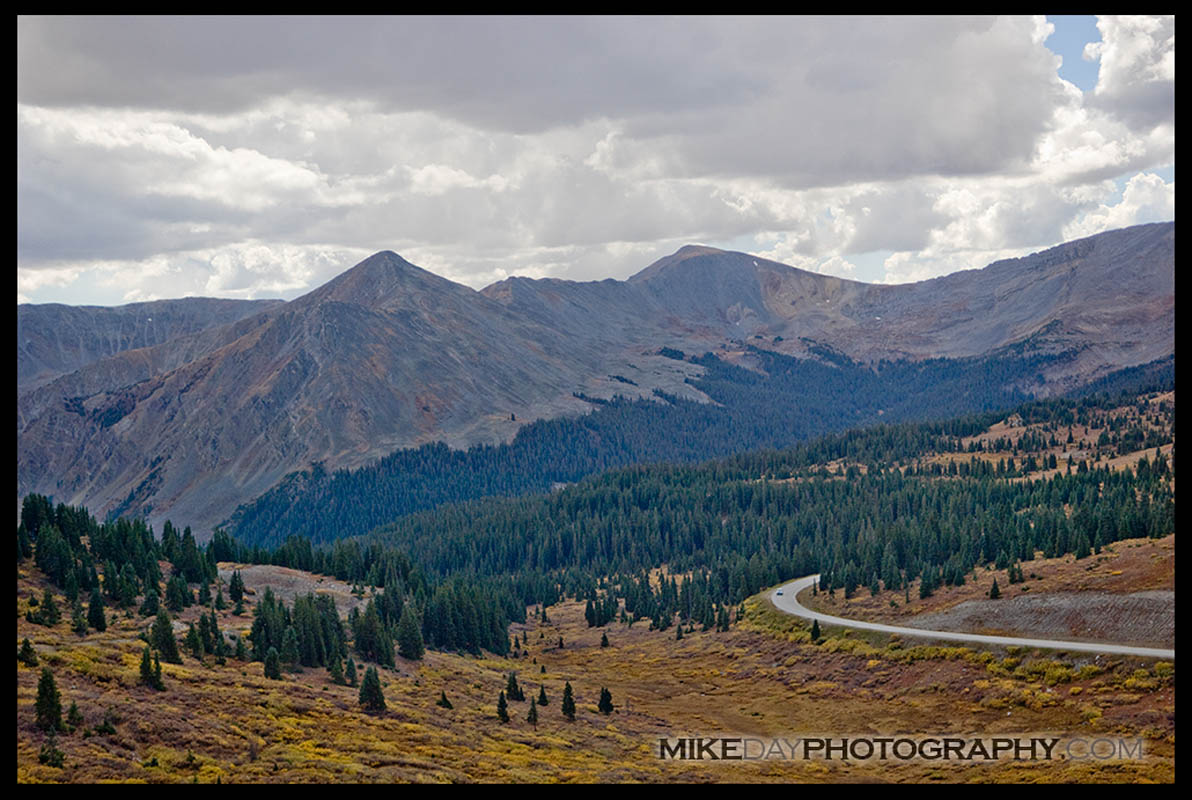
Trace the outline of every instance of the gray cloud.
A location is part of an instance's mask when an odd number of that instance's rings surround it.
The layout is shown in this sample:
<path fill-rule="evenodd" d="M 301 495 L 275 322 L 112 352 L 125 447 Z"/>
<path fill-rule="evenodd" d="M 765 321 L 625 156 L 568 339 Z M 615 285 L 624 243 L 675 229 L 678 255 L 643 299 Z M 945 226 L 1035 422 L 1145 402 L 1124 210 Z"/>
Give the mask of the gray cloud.
<path fill-rule="evenodd" d="M 1086 48 L 1086 56 L 1100 58 L 1099 80 L 1093 96 L 1093 103 L 1124 120 L 1135 129 L 1148 130 L 1160 125 L 1175 123 L 1174 84 L 1175 16 L 1133 16 L 1102 16 L 1097 23 L 1103 40 Z"/>
<path fill-rule="evenodd" d="M 646 17 L 149 18 L 19 17 L 18 22 L 18 292 L 48 292 L 103 262 L 106 276 L 77 282 L 137 297 L 169 295 L 179 288 L 244 296 L 292 296 L 372 250 L 391 249 L 458 280 L 478 286 L 514 272 L 582 278 L 623 277 L 687 241 L 728 244 L 757 235 L 808 268 L 849 270 L 848 255 L 891 250 L 900 275 L 916 274 L 915 259 L 960 268 L 985 254 L 1046 245 L 1088 215 L 1087 228 L 1131 215 L 1107 212 L 1105 180 L 1174 162 L 1174 126 L 1148 127 L 1147 119 L 1174 119 L 1174 100 L 1162 97 L 1175 47 L 1161 20 L 1109 20 L 1096 102 L 1059 80 L 1042 21 L 1023 17 L 664 18 Z"/>
<path fill-rule="evenodd" d="M 666 148 L 678 173 L 689 176 L 768 175 L 800 186 L 920 174 L 974 174 L 1028 159 L 1034 138 L 1046 122 L 1058 86 L 1049 54 L 1024 36 L 1030 20 L 967 18 L 379 18 L 21 18 L 18 29 L 18 99 L 24 103 L 63 106 L 82 104 L 218 113 L 244 111 L 274 96 L 315 96 L 337 102 L 366 99 L 385 111 L 424 110 L 483 129 L 529 134 L 600 118 L 622 121 L 629 136 L 641 145 L 632 158 Z"/>

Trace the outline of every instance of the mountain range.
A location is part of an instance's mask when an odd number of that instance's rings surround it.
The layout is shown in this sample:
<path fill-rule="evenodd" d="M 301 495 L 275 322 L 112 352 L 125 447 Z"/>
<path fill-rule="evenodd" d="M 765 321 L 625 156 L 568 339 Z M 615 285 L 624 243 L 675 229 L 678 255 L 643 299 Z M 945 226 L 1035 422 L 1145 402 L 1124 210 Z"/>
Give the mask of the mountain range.
<path fill-rule="evenodd" d="M 766 350 L 798 358 L 862 362 L 980 357 L 1011 348 L 1052 356 L 1036 375 L 1012 378 L 1025 393 L 1048 397 L 1174 353 L 1174 222 L 1110 231 L 1028 256 L 909 285 L 869 284 L 808 272 L 751 255 L 686 245 L 623 282 L 511 278 L 477 291 L 436 276 L 384 250 L 291 302 L 191 298 L 111 308 L 28 305 L 18 306 L 18 498 L 33 491 L 98 511 L 142 514 L 155 524 L 169 516 L 206 530 L 286 476 L 315 462 L 330 469 L 358 467 L 399 449 L 441 440 L 454 447 L 509 441 L 527 421 L 586 413 L 596 398 L 669 396 L 709 400 L 692 382 L 705 368 L 674 353 L 712 353 L 726 362 L 757 368 L 749 353 Z"/>

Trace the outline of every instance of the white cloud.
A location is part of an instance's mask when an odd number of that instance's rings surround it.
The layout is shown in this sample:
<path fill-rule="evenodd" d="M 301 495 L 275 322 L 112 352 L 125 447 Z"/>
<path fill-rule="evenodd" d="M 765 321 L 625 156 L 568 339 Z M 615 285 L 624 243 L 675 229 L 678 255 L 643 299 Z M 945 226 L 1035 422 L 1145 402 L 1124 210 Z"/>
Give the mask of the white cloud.
<path fill-rule="evenodd" d="M 1129 180 L 1118 203 L 1111 205 L 1104 204 L 1063 228 L 1064 239 L 1080 238 L 1111 230 L 1138 224 L 1175 219 L 1175 183 L 1166 183 L 1159 176 L 1149 173 L 1137 174 Z"/>
<path fill-rule="evenodd" d="M 440 195 L 457 188 L 487 188 L 498 192 L 507 189 L 510 183 L 500 175 L 492 175 L 484 179 L 479 179 L 463 170 L 441 164 L 429 164 L 416 169 L 407 167 L 411 180 L 411 192 L 431 196 Z"/>
<path fill-rule="evenodd" d="M 1152 178 L 1128 190 L 1131 201 L 1111 202 L 1112 181 L 1174 163 L 1174 100 L 1147 91 L 1174 85 L 1174 22 L 1166 19 L 1104 18 L 1101 87 L 1089 97 L 1057 77 L 1058 58 L 1042 45 L 1052 27 L 1041 17 L 548 18 L 205 19 L 187 26 L 172 18 L 118 20 L 58 17 L 18 19 L 18 271 L 18 296 L 49 301 L 58 289 L 175 297 L 179 292 L 291 297 L 375 250 L 391 249 L 440 274 L 476 287 L 512 274 L 590 279 L 624 277 L 686 242 L 727 243 L 756 236 L 765 256 L 805 268 L 857 277 L 858 254 L 890 253 L 885 279 L 981 266 L 1002 254 L 1054 245 L 1063 232 L 1161 212 Z M 128 289 L 104 283 L 115 273 Z M 1129 100 L 1141 87 L 1147 103 Z"/>
<path fill-rule="evenodd" d="M 1086 46 L 1085 57 L 1100 59 L 1099 77 L 1094 96 L 1097 103 L 1128 122 L 1132 127 L 1144 129 L 1174 121 L 1175 46 L 1175 16 L 1100 16 L 1097 24 L 1103 40 Z"/>

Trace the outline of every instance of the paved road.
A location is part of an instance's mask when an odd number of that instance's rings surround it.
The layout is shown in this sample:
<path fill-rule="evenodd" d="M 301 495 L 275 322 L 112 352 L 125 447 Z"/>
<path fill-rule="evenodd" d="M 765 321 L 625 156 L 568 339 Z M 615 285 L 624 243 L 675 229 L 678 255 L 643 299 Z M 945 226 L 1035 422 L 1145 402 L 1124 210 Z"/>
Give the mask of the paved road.
<path fill-rule="evenodd" d="M 839 626 L 941 640 L 1008 646 L 1040 647 L 1060 650 L 1151 657 L 1167 660 L 1175 660 L 1175 649 L 1162 649 L 1094 642 L 1082 642 L 985 635 L 930 630 L 850 620 L 813 611 L 798 602 L 797 595 L 820 577 L 816 574 L 790 582 L 772 591 L 770 595 L 771 602 L 781 611 L 806 619 Z"/>

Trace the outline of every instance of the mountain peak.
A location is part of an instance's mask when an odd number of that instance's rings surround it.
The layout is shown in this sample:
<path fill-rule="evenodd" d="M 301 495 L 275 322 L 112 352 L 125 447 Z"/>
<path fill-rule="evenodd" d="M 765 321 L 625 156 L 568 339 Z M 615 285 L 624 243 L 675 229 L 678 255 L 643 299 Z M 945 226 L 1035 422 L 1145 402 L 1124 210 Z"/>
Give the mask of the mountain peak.
<path fill-rule="evenodd" d="M 728 251 L 702 245 L 689 244 L 683 246 L 672 254 L 657 260 L 628 279 L 631 282 L 650 279 L 659 275 L 688 260 L 705 256 L 720 256 L 731 255 Z"/>
<path fill-rule="evenodd" d="M 370 256 L 305 296 L 312 302 L 337 301 L 373 308 L 386 306 L 413 293 L 474 293 L 470 288 L 453 282 L 412 264 L 393 251 L 383 250 Z"/>

